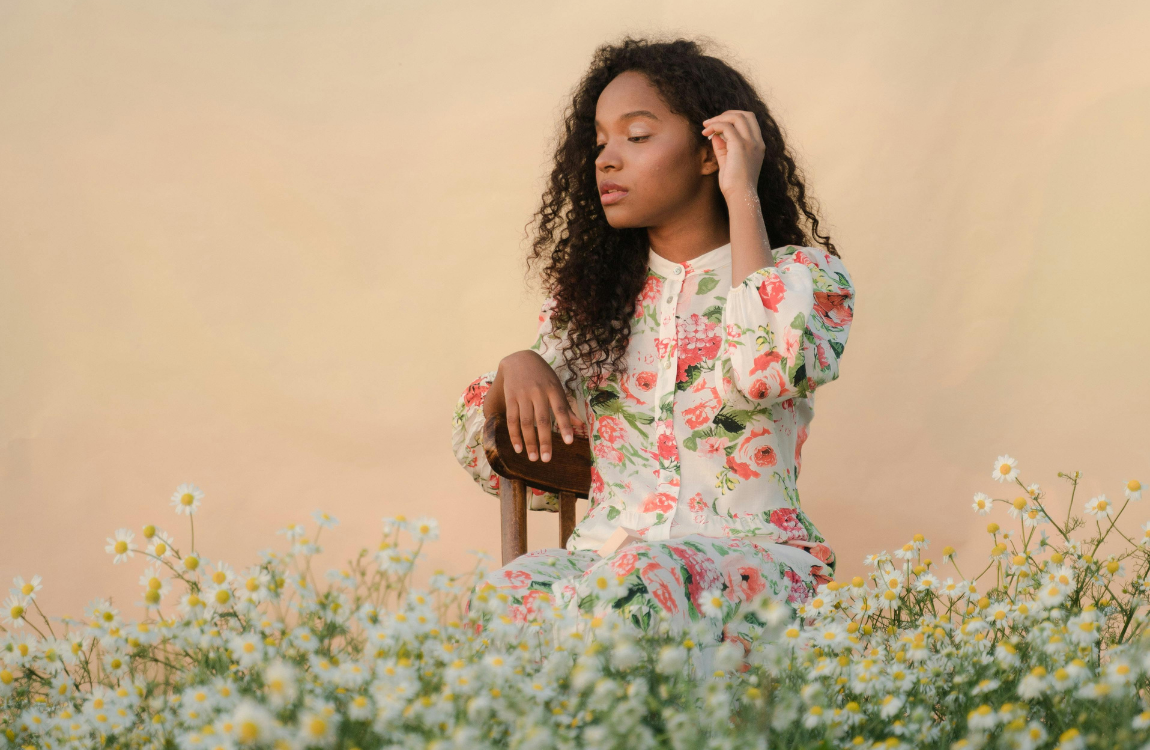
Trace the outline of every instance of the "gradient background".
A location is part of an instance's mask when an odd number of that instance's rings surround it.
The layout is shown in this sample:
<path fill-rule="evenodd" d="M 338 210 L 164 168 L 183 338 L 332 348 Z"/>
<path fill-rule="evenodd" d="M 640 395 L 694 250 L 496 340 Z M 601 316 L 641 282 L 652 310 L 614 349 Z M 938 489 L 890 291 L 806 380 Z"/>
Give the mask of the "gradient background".
<path fill-rule="evenodd" d="M 1150 5 L 1143 3 L 776 3 L 460 3 L 276 2 L 2 3 L 0 16 L 0 592 L 18 575 L 46 578 L 40 605 L 53 614 L 77 614 L 95 597 L 110 594 L 128 617 L 137 618 L 142 557 L 115 567 L 103 547 L 116 528 L 156 523 L 187 543 L 187 522 L 167 505 L 180 482 L 193 481 L 207 493 L 197 519 L 197 549 L 242 567 L 285 542 L 275 531 L 322 508 L 342 521 L 323 537 L 322 571 L 377 543 L 382 516 L 432 514 L 443 527 L 420 572 L 465 569 L 477 548 L 498 557 L 498 502 L 475 486 L 450 453 L 451 413 L 467 382 L 533 341 L 541 291 L 524 283 L 525 227 L 539 200 L 561 111 L 596 46 L 630 32 L 706 36 L 759 86 L 797 156 L 857 290 L 855 319 L 839 380 L 820 390 L 799 484 L 803 505 L 838 553 L 840 579 L 863 572 L 862 557 L 925 533 L 933 558 L 952 543 L 968 576 L 985 565 L 987 520 L 970 511 L 972 493 L 1017 496 L 990 478 L 998 454 L 1017 457 L 1024 481 L 1042 483 L 1063 513 L 1066 483 L 1056 472 L 1082 470 L 1081 501 L 1101 492 L 1118 499 L 1130 477 L 1149 483 L 1150 332 L 1150 138 Z M 530 513 L 530 546 L 557 546 L 557 514 Z M 1148 516 L 1146 503 L 1123 515 L 1121 526 L 1134 531 Z"/>

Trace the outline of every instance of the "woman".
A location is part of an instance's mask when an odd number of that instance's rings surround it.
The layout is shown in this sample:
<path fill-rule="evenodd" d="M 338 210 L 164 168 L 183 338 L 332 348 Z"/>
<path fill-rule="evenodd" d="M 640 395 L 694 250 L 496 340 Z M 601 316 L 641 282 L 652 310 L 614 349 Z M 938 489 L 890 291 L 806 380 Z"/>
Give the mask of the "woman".
<path fill-rule="evenodd" d="M 598 48 L 590 70 L 575 91 L 542 205 L 529 265 L 537 266 L 549 294 L 540 313 L 538 336 L 532 348 L 510 354 L 468 386 L 455 411 L 454 451 L 484 491 L 497 495 L 499 484 L 481 449 L 484 419 L 505 412 L 514 448 L 534 460 L 549 461 L 553 426 L 569 444 L 576 433 L 590 435 L 593 458 L 590 510 L 574 529 L 565 548 L 536 550 L 489 574 L 476 590 L 490 585 L 509 596 L 515 617 L 528 617 L 541 597 L 595 614 L 612 607 L 643 629 L 662 616 L 680 628 L 706 619 L 716 637 L 749 644 L 763 624 L 744 620 L 739 607 L 759 595 L 801 603 L 835 572 L 835 555 L 800 506 L 796 485 L 816 387 L 837 378 L 854 306 L 853 284 L 829 237 L 813 248 L 799 224 L 801 210 L 817 236 L 818 219 L 807 206 L 803 181 L 766 106 L 742 75 L 689 40 L 659 43 L 631 39 Z M 632 531 L 641 540 L 600 556 L 597 552 L 619 526 Z M 537 491 L 529 498 L 533 509 L 557 510 L 557 496 Z"/>

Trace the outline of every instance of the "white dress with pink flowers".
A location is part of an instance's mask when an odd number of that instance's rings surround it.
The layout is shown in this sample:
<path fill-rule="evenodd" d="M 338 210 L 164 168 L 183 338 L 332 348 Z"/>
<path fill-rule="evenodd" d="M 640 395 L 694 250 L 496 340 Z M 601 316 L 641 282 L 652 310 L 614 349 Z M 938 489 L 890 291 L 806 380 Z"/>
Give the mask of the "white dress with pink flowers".
<path fill-rule="evenodd" d="M 718 580 L 715 575 L 690 570 L 683 558 L 712 558 L 713 569 L 721 572 L 724 553 L 673 554 L 678 542 L 704 540 L 706 550 L 725 539 L 741 550 L 753 547 L 759 569 L 772 568 L 770 578 L 796 578 L 778 589 L 794 600 L 793 583 L 809 589 L 833 576 L 835 559 L 831 548 L 801 508 L 796 484 L 813 411 L 815 388 L 836 379 L 853 315 L 854 287 L 841 259 L 821 248 L 790 246 L 773 249 L 775 265 L 756 270 L 732 288 L 730 243 L 681 264 L 650 251 L 648 274 L 632 323 L 625 372 L 592 380 L 580 374 L 568 399 L 588 427 L 593 462 L 589 512 L 578 522 L 564 550 L 538 551 L 536 559 L 566 555 L 574 566 L 565 584 L 560 576 L 535 587 L 558 591 L 600 563 L 611 564 L 594 553 L 620 525 L 632 530 L 647 543 L 622 548 L 617 555 L 641 546 L 672 552 L 671 558 L 685 564 L 667 579 Z M 482 374 L 466 388 L 454 411 L 454 454 L 486 493 L 498 495 L 499 477 L 493 474 L 482 449 L 483 400 L 496 372 Z M 540 310 L 538 335 L 533 347 L 565 382 L 568 373 L 559 350 L 565 331 L 552 322 L 553 299 L 546 300 Z M 533 509 L 558 510 L 557 496 L 535 490 L 529 499 Z M 749 592 L 745 570 L 738 586 L 729 578 L 721 588 L 732 601 Z M 525 581 L 526 556 L 503 571 L 519 584 Z M 682 586 L 691 620 L 702 616 L 692 593 Z"/>

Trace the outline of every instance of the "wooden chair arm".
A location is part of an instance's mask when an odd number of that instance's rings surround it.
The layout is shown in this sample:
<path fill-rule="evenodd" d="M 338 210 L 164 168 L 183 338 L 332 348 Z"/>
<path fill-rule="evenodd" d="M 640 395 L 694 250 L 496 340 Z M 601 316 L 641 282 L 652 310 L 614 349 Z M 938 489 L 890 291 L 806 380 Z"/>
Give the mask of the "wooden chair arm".
<path fill-rule="evenodd" d="M 575 523 L 575 498 L 589 496 L 591 481 L 591 455 L 589 439 L 577 436 L 570 445 L 564 442 L 560 433 L 552 431 L 552 458 L 547 462 L 530 460 L 525 452 L 517 454 L 512 446 L 504 415 L 498 414 L 487 419 L 484 429 L 483 442 L 485 453 L 492 470 L 503 479 L 500 484 L 502 565 L 527 552 L 526 533 L 527 487 L 559 494 L 560 530 L 560 547 L 565 547 Z"/>

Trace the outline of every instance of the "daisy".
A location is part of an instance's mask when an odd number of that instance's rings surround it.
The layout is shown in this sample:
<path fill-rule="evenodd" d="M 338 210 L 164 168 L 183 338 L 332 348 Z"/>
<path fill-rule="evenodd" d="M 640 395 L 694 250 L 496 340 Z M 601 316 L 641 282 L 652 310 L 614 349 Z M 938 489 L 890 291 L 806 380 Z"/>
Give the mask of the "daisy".
<path fill-rule="evenodd" d="M 939 593 L 944 594 L 951 599 L 958 599 L 965 595 L 962 585 L 954 581 L 952 577 L 948 577 L 941 585 L 939 589 Z"/>
<path fill-rule="evenodd" d="M 931 590 L 933 591 L 939 584 L 939 579 L 931 573 L 926 573 L 918 577 L 917 583 L 917 587 L 919 591 Z"/>
<path fill-rule="evenodd" d="M 330 528 L 336 526 L 339 522 L 338 518 L 317 509 L 312 515 L 313 520 L 321 527 Z"/>
<path fill-rule="evenodd" d="M 162 559 L 173 554 L 174 548 L 174 541 L 164 530 L 157 530 L 150 540 L 147 552 L 155 557 Z"/>
<path fill-rule="evenodd" d="M 849 644 L 848 635 L 844 626 L 836 622 L 831 622 L 820 627 L 812 636 L 812 643 L 819 645 L 821 647 L 835 650 Z"/>
<path fill-rule="evenodd" d="M 184 483 L 177 487 L 171 498 L 170 503 L 178 514 L 182 514 L 190 516 L 197 510 L 204 493 L 199 488 L 192 484 L 188 483 Z"/>
<path fill-rule="evenodd" d="M 972 507 L 979 515 L 986 515 L 990 513 L 992 501 L 990 497 L 984 493 L 978 491 L 974 496 Z"/>
<path fill-rule="evenodd" d="M 1142 546 L 1150 546 L 1150 520 L 1140 526 L 1143 533 L 1141 538 L 1138 543 Z"/>
<path fill-rule="evenodd" d="M 299 524 L 290 524 L 290 525 L 277 531 L 277 534 L 283 534 L 289 542 L 293 542 L 303 536 L 305 532 L 305 528 Z"/>
<path fill-rule="evenodd" d="M 588 585 L 600 601 L 614 601 L 623 595 L 626 589 L 622 584 L 622 578 L 617 576 L 612 572 L 606 571 L 593 575 L 587 576 Z"/>
<path fill-rule="evenodd" d="M 1126 484 L 1125 493 L 1128 500 L 1137 501 L 1141 501 L 1141 492 L 1142 486 L 1138 480 L 1131 480 Z"/>
<path fill-rule="evenodd" d="M 310 711 L 303 714 L 299 721 L 302 744 L 306 746 L 316 746 L 327 747 L 333 744 L 335 737 L 335 731 L 340 715 L 321 711 Z"/>
<path fill-rule="evenodd" d="M 30 582 L 25 583 L 24 579 L 18 576 L 13 579 L 14 587 L 10 589 L 10 593 L 19 595 L 25 597 L 30 601 L 36 598 L 36 594 L 42 587 L 40 575 L 36 575 L 31 578 Z"/>
<path fill-rule="evenodd" d="M 437 519 L 429 517 L 421 517 L 415 519 L 408 529 L 415 539 L 420 542 L 427 541 L 435 541 L 439 535 L 439 528 Z"/>
<path fill-rule="evenodd" d="M 1018 476 L 1017 465 L 1017 460 L 1007 455 L 1002 455 L 997 458 L 992 476 L 997 481 L 1001 482 L 1008 481 L 1012 481 Z"/>
<path fill-rule="evenodd" d="M 163 597 L 170 589 L 170 584 L 167 578 L 161 575 L 161 568 L 157 565 L 153 564 L 146 569 L 138 582 L 145 587 L 144 600 L 147 606 L 157 606 Z"/>
<path fill-rule="evenodd" d="M 1028 501 L 1026 497 L 1019 496 L 1010 503 L 1007 511 L 1011 518 L 1017 518 L 1025 512 L 1028 508 Z"/>
<path fill-rule="evenodd" d="M 4 602 L 2 611 L 0 611 L 5 623 L 11 627 L 19 628 L 24 626 L 24 615 L 26 610 L 26 606 L 30 600 L 16 594 L 11 594 Z"/>
<path fill-rule="evenodd" d="M 106 538 L 107 544 L 105 548 L 106 553 L 114 554 L 113 564 L 117 564 L 126 561 L 134 555 L 134 548 L 131 543 L 135 533 L 126 528 L 120 528 L 115 533 L 114 538 Z"/>
<path fill-rule="evenodd" d="M 1098 496 L 1090 499 L 1086 504 L 1084 508 L 1085 512 L 1093 516 L 1098 520 L 1109 518 L 1113 511 L 1113 506 L 1103 493 Z"/>
<path fill-rule="evenodd" d="M 699 609 L 705 616 L 714 617 L 721 617 L 723 613 L 725 598 L 719 588 L 713 588 L 702 593 L 699 599 Z"/>
<path fill-rule="evenodd" d="M 236 577 L 235 571 L 228 563 L 221 561 L 217 561 L 213 566 L 214 569 L 209 576 L 210 580 L 217 585 L 229 584 L 233 582 Z"/>

